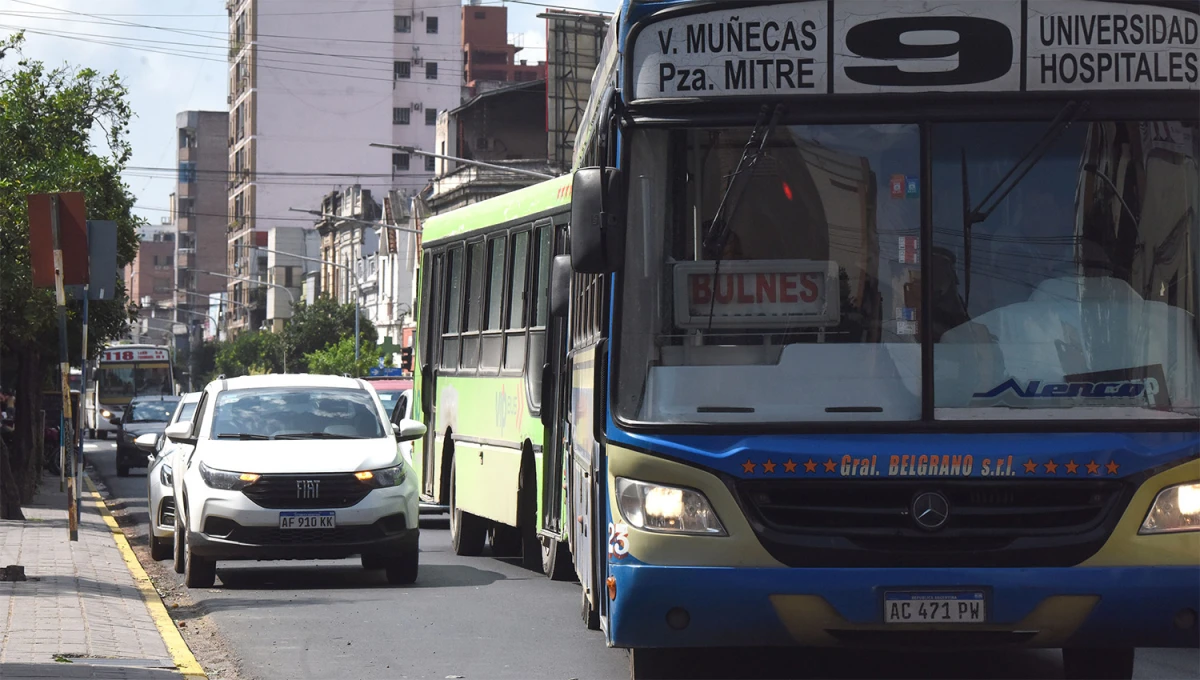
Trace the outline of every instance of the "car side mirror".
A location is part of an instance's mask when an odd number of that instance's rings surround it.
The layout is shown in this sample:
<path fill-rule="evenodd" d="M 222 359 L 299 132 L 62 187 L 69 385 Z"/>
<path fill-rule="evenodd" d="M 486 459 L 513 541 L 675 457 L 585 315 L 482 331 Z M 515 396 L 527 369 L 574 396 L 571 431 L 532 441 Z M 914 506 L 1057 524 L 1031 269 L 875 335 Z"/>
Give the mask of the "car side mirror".
<path fill-rule="evenodd" d="M 550 304 L 549 311 L 551 316 L 557 318 L 565 317 L 568 311 L 571 291 L 570 287 L 572 275 L 571 260 L 570 255 L 561 255 L 553 257 L 551 271 Z"/>
<path fill-rule="evenodd" d="M 621 171 L 616 168 L 591 167 L 578 169 L 573 177 L 570 234 L 570 257 L 572 268 L 576 273 L 601 274 L 616 272 L 620 269 L 624 253 L 625 237 L 624 197 L 621 190 Z"/>
<path fill-rule="evenodd" d="M 140 435 L 134 439 L 134 443 L 137 448 L 145 452 L 152 454 L 154 453 L 159 435 L 156 433 L 151 432 Z"/>
<path fill-rule="evenodd" d="M 422 423 L 418 421 L 410 419 L 401 419 L 400 423 L 394 429 L 396 440 L 399 442 L 413 441 L 421 438 L 426 434 L 427 430 L 426 426 Z"/>
<path fill-rule="evenodd" d="M 108 419 L 109 423 L 119 428 L 121 425 L 122 418 L 118 416 L 113 417 Z"/>
<path fill-rule="evenodd" d="M 163 434 L 172 442 L 178 444 L 191 445 L 195 445 L 197 439 L 191 436 L 192 422 L 177 422 L 166 427 Z"/>

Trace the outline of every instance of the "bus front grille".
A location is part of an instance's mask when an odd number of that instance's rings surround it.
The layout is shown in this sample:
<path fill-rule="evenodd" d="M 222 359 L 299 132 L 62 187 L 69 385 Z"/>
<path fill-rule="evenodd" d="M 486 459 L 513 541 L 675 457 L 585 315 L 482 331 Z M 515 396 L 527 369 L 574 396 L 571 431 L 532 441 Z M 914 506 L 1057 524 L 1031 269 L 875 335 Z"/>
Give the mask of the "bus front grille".
<path fill-rule="evenodd" d="M 794 566 L 1068 566 L 1080 562 L 1098 550 L 1108 536 L 1131 496 L 1130 486 L 1117 480 L 923 480 L 736 481 L 736 493 L 762 543 L 777 559 Z M 945 523 L 935 528 L 921 527 L 912 514 L 914 499 L 929 491 L 945 499 Z"/>

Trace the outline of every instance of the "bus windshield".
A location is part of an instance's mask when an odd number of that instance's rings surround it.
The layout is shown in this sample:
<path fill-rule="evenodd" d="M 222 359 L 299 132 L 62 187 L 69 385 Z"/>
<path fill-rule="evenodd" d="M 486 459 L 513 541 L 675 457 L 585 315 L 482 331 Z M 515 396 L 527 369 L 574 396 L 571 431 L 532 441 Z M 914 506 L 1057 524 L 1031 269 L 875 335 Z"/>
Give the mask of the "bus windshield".
<path fill-rule="evenodd" d="M 1081 122 L 1056 131 L 1044 152 L 1027 154 L 1049 130 L 1049 123 L 977 122 L 918 125 L 776 125 L 752 167 L 742 170 L 740 198 L 722 211 L 723 231 L 710 225 L 751 133 L 750 126 L 636 131 L 631 135 L 629 230 L 620 316 L 617 413 L 630 421 L 703 422 L 906 421 L 922 417 L 921 324 L 929 322 L 933 344 L 933 401 L 938 419 L 1058 418 L 1068 408 L 1072 418 L 1179 417 L 1197 413 L 1198 358 L 1196 336 L 1197 138 L 1195 124 L 1175 122 Z M 933 177 L 931 262 L 921 262 L 923 170 Z M 932 309 L 922 309 L 922 277 L 932 288 Z M 980 213 L 977 205 L 990 194 L 996 208 Z M 1027 174 L 1008 172 L 1023 163 L 1031 167 Z M 922 141 L 932 148 L 923 168 Z M 716 246 L 704 237 L 724 231 Z"/>
<path fill-rule="evenodd" d="M 155 364 L 151 365 L 130 363 L 121 364 L 101 363 L 97 372 L 98 399 L 103 403 L 115 400 L 127 400 L 135 396 L 173 395 L 172 383 L 169 366 L 165 364 Z"/>

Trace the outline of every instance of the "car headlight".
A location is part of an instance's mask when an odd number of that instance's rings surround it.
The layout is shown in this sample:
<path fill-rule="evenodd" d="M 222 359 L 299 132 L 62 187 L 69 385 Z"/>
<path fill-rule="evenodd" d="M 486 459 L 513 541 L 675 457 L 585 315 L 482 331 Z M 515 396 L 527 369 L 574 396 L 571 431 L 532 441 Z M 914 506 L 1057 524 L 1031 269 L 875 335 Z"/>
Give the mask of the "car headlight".
<path fill-rule="evenodd" d="M 259 479 L 260 475 L 252 473 L 242 473 L 213 469 L 200 462 L 199 469 L 203 482 L 210 487 L 216 489 L 237 491 L 241 490 L 254 483 Z"/>
<path fill-rule="evenodd" d="M 648 483 L 624 478 L 616 478 L 617 497 L 621 515 L 635 528 L 658 532 L 722 536 L 727 534 L 705 495 L 696 490 Z"/>
<path fill-rule="evenodd" d="M 404 482 L 406 478 L 405 466 L 402 463 L 391 467 L 367 471 L 362 471 L 354 473 L 357 479 L 377 488 L 382 488 L 398 486 Z"/>
<path fill-rule="evenodd" d="M 114 415 L 110 411 L 106 409 L 102 409 L 101 414 L 103 418 L 108 419 L 112 417 Z"/>
<path fill-rule="evenodd" d="M 1167 487 L 1158 493 L 1140 529 L 1138 534 L 1149 534 L 1191 531 L 1200 531 L 1200 481 Z"/>
<path fill-rule="evenodd" d="M 173 486 L 173 468 L 168 464 L 164 463 L 160 468 L 160 472 L 159 474 L 162 485 L 169 487 Z"/>

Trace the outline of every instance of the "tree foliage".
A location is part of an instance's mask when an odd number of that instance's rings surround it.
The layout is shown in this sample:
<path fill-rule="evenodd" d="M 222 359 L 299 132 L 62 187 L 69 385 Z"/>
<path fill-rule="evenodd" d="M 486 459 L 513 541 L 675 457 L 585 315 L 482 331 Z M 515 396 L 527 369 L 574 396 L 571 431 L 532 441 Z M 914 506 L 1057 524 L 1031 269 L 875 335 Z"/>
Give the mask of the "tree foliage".
<path fill-rule="evenodd" d="M 292 316 L 283 332 L 288 354 L 288 364 L 299 367 L 307 362 L 305 357 L 312 353 L 321 351 L 345 338 L 351 338 L 351 351 L 353 346 L 355 308 L 353 304 L 341 304 L 329 296 L 319 296 L 311 306 L 301 300 L 296 303 Z M 364 316 L 360 315 L 360 355 L 368 354 L 372 351 L 364 348 L 375 348 L 378 335 L 374 325 Z"/>
<path fill-rule="evenodd" d="M 27 199 L 28 194 L 76 191 L 84 193 L 88 220 L 112 220 L 118 225 L 118 267 L 127 266 L 137 254 L 139 221 L 132 213 L 134 198 L 119 176 L 132 155 L 127 136 L 131 113 L 125 86 L 115 74 L 104 76 L 91 69 L 53 68 L 21 56 L 22 33 L 0 41 L 0 323 L 0 346 L 6 370 L 16 375 L 17 425 L 9 463 L 23 500 L 31 499 L 41 462 L 41 433 L 36 424 L 36 415 L 41 406 L 41 386 L 58 362 L 58 332 L 54 290 L 33 288 L 30 262 Z M 114 301 L 90 303 L 88 356 L 95 356 L 106 343 L 125 334 L 132 314 L 122 282 L 116 282 Z M 78 365 L 83 357 L 80 303 L 68 303 L 68 338 L 71 364 Z"/>
<path fill-rule="evenodd" d="M 232 340 L 219 344 L 215 354 L 215 370 L 217 374 L 222 374 L 228 378 L 241 376 L 283 372 L 284 345 L 281 334 L 264 331 L 247 331 L 239 334 Z M 289 365 L 290 370 L 296 370 Z"/>
<path fill-rule="evenodd" d="M 310 373 L 323 374 L 360 376 L 367 375 L 370 368 L 378 364 L 381 354 L 378 345 L 361 345 L 360 350 L 360 360 L 356 363 L 353 337 L 351 336 L 329 345 L 325 348 L 305 355 L 305 362 Z"/>

